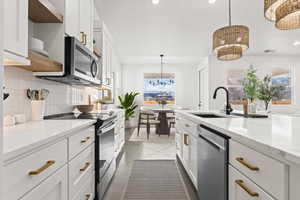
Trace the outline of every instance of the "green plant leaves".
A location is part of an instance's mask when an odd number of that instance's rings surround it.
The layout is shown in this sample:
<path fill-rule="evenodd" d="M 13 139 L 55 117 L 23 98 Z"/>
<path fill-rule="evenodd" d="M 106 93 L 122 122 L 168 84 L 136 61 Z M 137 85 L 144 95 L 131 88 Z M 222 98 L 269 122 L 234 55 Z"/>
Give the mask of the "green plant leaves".
<path fill-rule="evenodd" d="M 125 109 L 125 119 L 128 120 L 134 116 L 134 110 L 139 106 L 135 104 L 135 99 L 139 94 L 140 93 L 131 92 L 130 93 L 126 93 L 124 96 L 120 96 L 118 97 L 120 102 L 120 108 Z"/>

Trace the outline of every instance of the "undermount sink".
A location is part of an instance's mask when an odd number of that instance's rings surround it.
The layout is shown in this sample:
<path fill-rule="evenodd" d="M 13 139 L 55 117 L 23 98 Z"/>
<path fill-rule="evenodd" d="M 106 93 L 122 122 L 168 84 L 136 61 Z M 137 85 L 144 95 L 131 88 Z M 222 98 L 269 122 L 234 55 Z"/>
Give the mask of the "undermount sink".
<path fill-rule="evenodd" d="M 193 113 L 193 115 L 203 118 L 227 118 L 227 116 L 224 116 L 211 113 Z"/>

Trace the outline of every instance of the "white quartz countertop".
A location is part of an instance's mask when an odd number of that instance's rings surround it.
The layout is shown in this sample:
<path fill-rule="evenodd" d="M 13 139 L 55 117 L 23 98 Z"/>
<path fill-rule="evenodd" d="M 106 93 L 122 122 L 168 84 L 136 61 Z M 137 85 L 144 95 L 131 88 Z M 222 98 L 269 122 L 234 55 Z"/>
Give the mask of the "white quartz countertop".
<path fill-rule="evenodd" d="M 46 144 L 57 139 L 62 138 L 70 134 L 75 131 L 93 124 L 97 121 L 94 120 L 45 120 L 41 121 L 33 121 L 22 124 L 17 125 L 10 127 L 4 127 L 3 147 L 4 159 L 6 161 L 30 151 L 38 147 Z"/>
<path fill-rule="evenodd" d="M 199 113 L 199 111 L 183 111 L 177 110 L 176 112 L 184 115 L 189 118 L 193 122 L 205 125 L 223 133 L 229 136 L 233 139 L 243 144 L 256 148 L 262 152 L 276 156 L 285 160 L 300 164 L 300 117 L 287 116 L 283 115 L 273 115 L 269 118 L 244 118 L 240 117 L 224 118 L 201 118 L 194 115 L 191 113 Z"/>

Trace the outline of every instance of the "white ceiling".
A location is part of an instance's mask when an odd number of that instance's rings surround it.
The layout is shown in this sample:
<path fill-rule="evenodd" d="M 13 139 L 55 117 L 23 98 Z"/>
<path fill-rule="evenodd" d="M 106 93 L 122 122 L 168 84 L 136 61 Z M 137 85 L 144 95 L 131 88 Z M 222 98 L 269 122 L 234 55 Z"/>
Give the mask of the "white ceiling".
<path fill-rule="evenodd" d="M 124 62 L 143 59 L 148 60 L 155 58 L 158 60 L 161 53 L 165 54 L 173 60 L 184 61 L 190 60 L 191 62 L 211 54 L 212 52 L 212 33 L 217 29 L 228 24 L 228 0 L 218 0 L 212 5 L 208 3 L 208 0 L 160 0 L 160 5 L 153 5 L 151 0 L 102 0 L 102 17 L 112 33 L 119 54 Z M 240 24 L 247 25 L 250 29 L 250 48 L 246 54 L 263 54 L 264 49 L 275 49 L 277 54 L 300 55 L 300 45 L 296 47 L 292 45 L 295 40 L 300 40 L 300 29 L 289 31 L 281 31 L 276 29 L 274 23 L 268 21 L 264 18 L 263 11 L 263 0 L 232 0 L 232 20 L 233 24 Z"/>

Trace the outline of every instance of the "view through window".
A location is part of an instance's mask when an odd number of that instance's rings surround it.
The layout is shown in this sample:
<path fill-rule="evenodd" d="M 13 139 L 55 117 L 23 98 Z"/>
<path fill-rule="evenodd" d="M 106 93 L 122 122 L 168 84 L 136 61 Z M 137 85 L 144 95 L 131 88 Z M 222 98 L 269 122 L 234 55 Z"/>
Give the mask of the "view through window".
<path fill-rule="evenodd" d="M 162 98 L 164 98 L 165 99 L 167 104 L 175 104 L 175 95 L 176 87 L 175 74 L 173 73 L 163 73 L 162 79 L 160 73 L 145 73 L 144 76 L 144 104 L 158 104 L 158 100 Z"/>

